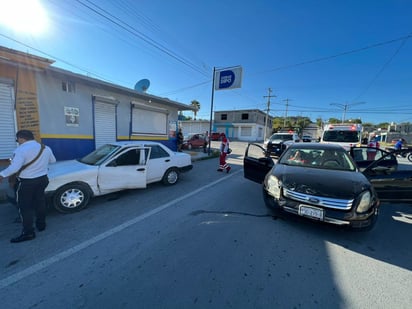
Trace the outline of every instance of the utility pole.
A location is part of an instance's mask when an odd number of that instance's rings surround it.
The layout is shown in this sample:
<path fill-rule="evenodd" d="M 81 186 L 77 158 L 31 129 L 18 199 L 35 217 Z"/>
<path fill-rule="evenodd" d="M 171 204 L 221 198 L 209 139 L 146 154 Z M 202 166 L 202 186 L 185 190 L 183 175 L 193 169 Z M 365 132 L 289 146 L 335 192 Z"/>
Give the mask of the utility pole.
<path fill-rule="evenodd" d="M 344 123 L 346 119 L 346 114 L 349 107 L 356 105 L 363 104 L 366 102 L 357 102 L 355 103 L 350 103 L 352 104 L 345 103 L 347 104 L 334 103 L 330 103 L 330 105 L 334 105 L 339 107 L 343 109 L 343 113 L 341 122 Z"/>
<path fill-rule="evenodd" d="M 270 101 L 271 97 L 275 97 L 277 96 L 273 95 L 273 96 L 270 94 L 272 93 L 272 89 L 270 88 L 268 88 L 268 95 L 266 96 L 264 96 L 264 98 L 268 98 L 267 107 L 266 115 L 265 119 L 264 132 L 264 141 L 266 140 L 267 128 L 268 117 L 270 109 Z"/>
<path fill-rule="evenodd" d="M 284 123 L 283 127 L 285 128 L 286 127 L 286 123 L 288 110 L 289 101 L 291 101 L 290 99 L 286 99 L 282 101 L 286 101 L 286 105 L 285 114 Z"/>

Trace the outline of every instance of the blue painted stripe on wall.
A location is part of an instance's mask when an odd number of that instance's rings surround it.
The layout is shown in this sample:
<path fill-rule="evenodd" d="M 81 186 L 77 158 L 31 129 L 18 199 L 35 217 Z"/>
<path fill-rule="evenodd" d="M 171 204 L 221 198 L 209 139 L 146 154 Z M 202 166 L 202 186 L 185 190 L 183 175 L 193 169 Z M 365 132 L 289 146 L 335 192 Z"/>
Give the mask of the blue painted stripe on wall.
<path fill-rule="evenodd" d="M 42 138 L 42 143 L 43 143 L 51 148 L 57 160 L 66 160 L 80 158 L 84 156 L 89 153 L 95 149 L 95 144 L 94 140 L 84 139 L 60 139 L 46 138 Z"/>

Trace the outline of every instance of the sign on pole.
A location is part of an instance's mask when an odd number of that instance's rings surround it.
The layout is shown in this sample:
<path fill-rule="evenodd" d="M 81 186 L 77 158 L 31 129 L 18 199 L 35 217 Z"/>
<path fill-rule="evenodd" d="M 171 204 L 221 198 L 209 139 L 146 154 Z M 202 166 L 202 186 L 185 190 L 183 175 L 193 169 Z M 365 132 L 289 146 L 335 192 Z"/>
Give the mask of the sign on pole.
<path fill-rule="evenodd" d="M 215 84 L 214 89 L 217 90 L 227 90 L 237 88 L 241 88 L 242 78 L 242 67 L 238 66 L 238 67 L 229 68 L 217 70 L 215 72 L 214 81 L 215 79 Z"/>

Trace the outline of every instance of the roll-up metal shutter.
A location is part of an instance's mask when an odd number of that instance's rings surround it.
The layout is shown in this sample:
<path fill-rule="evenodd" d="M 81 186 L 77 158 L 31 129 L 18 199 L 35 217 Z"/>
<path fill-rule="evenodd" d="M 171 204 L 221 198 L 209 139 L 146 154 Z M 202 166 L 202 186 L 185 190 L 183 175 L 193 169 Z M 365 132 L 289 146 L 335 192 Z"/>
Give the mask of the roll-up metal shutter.
<path fill-rule="evenodd" d="M 135 134 L 164 135 L 163 136 L 168 134 L 168 110 L 163 108 L 150 106 L 140 103 L 132 102 L 133 106 L 132 115 L 132 133 Z"/>
<path fill-rule="evenodd" d="M 0 159 L 5 159 L 10 158 L 13 152 L 17 146 L 15 134 L 16 134 L 15 118 L 14 109 L 14 89 L 13 85 L 5 83 L 0 83 L 0 148 Z"/>
<path fill-rule="evenodd" d="M 106 103 L 96 100 L 94 105 L 95 123 L 95 147 L 97 148 L 107 143 L 111 143 L 116 141 L 116 105 L 111 103 Z"/>

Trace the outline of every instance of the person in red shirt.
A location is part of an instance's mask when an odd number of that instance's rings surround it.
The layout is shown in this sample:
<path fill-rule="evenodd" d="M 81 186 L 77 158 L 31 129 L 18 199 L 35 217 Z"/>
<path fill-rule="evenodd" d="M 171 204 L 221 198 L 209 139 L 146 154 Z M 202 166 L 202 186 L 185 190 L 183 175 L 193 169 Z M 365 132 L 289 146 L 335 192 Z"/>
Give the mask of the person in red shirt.
<path fill-rule="evenodd" d="M 229 153 L 229 140 L 224 133 L 222 133 L 220 134 L 221 142 L 220 148 L 219 165 L 219 169 L 218 167 L 217 171 L 221 172 L 225 170 L 228 174 L 230 172 L 231 168 L 227 162 L 226 161 L 227 154 Z"/>
<path fill-rule="evenodd" d="M 379 148 L 380 146 L 379 142 L 375 135 L 372 135 L 372 136 L 368 144 L 369 147 Z M 374 160 L 376 155 L 377 150 L 375 149 L 367 149 L 367 160 L 370 161 Z"/>

